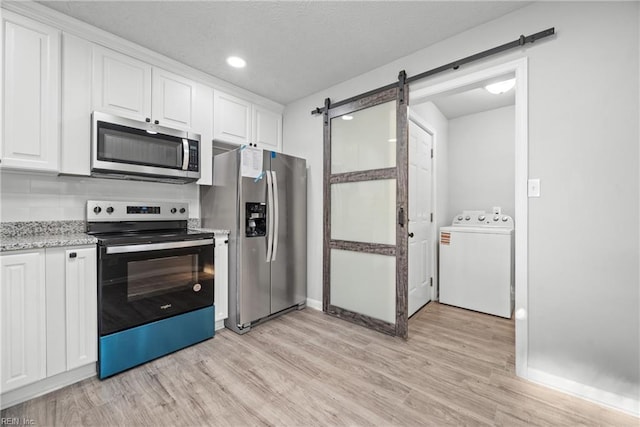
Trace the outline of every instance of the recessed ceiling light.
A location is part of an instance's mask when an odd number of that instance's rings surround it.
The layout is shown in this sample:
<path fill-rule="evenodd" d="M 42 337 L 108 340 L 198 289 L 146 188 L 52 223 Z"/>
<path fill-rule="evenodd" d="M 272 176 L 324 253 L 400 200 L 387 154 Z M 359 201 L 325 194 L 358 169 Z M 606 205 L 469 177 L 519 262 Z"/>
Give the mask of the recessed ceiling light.
<path fill-rule="evenodd" d="M 344 120 L 347 120 L 348 121 L 353 119 L 353 117 L 354 116 L 346 114 L 348 115 L 344 115 L 340 117 Z"/>
<path fill-rule="evenodd" d="M 243 59 L 239 57 L 235 56 L 231 56 L 226 59 L 226 60 L 229 65 L 235 68 L 244 68 L 246 65 L 246 61 Z"/>
<path fill-rule="evenodd" d="M 515 78 L 487 85 L 485 88 L 487 91 L 493 94 L 501 94 L 506 92 L 512 89 L 515 85 Z"/>

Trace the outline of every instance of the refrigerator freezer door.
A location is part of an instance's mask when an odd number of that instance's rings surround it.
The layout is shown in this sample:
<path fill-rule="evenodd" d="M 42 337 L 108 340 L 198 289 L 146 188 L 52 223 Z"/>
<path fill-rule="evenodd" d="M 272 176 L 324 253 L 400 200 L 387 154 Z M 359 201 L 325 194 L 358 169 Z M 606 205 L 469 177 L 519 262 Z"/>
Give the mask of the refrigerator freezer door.
<path fill-rule="evenodd" d="M 248 222 L 246 204 L 267 203 L 267 187 L 266 178 L 258 179 L 242 177 L 240 185 L 240 228 L 238 236 L 240 243 L 240 253 L 238 277 L 238 294 L 239 324 L 244 325 L 269 315 L 270 311 L 270 263 L 266 260 L 268 236 L 272 233 L 268 226 L 266 236 L 247 237 L 247 232 L 244 225 Z M 271 220 L 267 218 L 267 224 L 271 224 Z M 272 211 L 268 209 L 267 216 Z"/>
<path fill-rule="evenodd" d="M 307 269 L 306 260 L 307 208 L 306 189 L 306 164 L 305 160 L 276 153 L 269 153 L 272 176 L 276 181 L 274 195 L 278 205 L 277 216 L 274 220 L 278 232 L 274 237 L 274 244 L 276 255 L 275 260 L 271 262 L 271 314 L 296 305 L 306 303 L 306 279 Z"/>

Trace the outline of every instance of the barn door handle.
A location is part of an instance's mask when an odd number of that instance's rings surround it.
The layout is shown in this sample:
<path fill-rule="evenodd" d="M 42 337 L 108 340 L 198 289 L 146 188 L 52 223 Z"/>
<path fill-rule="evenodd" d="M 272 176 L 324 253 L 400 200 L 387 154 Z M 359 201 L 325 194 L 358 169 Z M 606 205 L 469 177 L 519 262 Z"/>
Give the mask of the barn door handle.
<path fill-rule="evenodd" d="M 405 219 L 404 208 L 402 207 L 400 207 L 398 214 L 398 224 L 402 227 L 404 227 L 405 223 Z"/>

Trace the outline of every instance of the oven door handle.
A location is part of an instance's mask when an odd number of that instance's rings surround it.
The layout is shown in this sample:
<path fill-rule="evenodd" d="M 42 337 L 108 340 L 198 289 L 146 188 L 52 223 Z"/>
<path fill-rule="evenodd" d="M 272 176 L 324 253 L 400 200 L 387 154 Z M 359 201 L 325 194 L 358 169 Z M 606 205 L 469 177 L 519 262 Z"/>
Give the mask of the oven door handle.
<path fill-rule="evenodd" d="M 215 241 L 212 239 L 200 239 L 202 240 L 185 241 L 161 243 L 142 244 L 134 245 L 110 246 L 106 246 L 106 254 L 117 254 L 163 250 L 185 248 L 203 246 L 212 245 Z"/>

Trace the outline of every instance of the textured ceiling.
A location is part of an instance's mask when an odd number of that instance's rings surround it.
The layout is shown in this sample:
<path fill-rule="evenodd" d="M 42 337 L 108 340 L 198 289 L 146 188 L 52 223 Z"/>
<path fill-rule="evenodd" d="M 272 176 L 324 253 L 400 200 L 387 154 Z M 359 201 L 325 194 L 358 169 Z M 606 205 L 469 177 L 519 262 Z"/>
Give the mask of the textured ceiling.
<path fill-rule="evenodd" d="M 441 40 L 527 5 L 530 2 L 389 1 L 165 1 L 41 1 L 44 5 L 110 32 L 219 78 L 283 104 L 288 103 L 336 84 L 402 57 Z M 235 70 L 226 65 L 225 58 L 232 54 L 244 57 L 248 64 L 245 69 Z"/>

